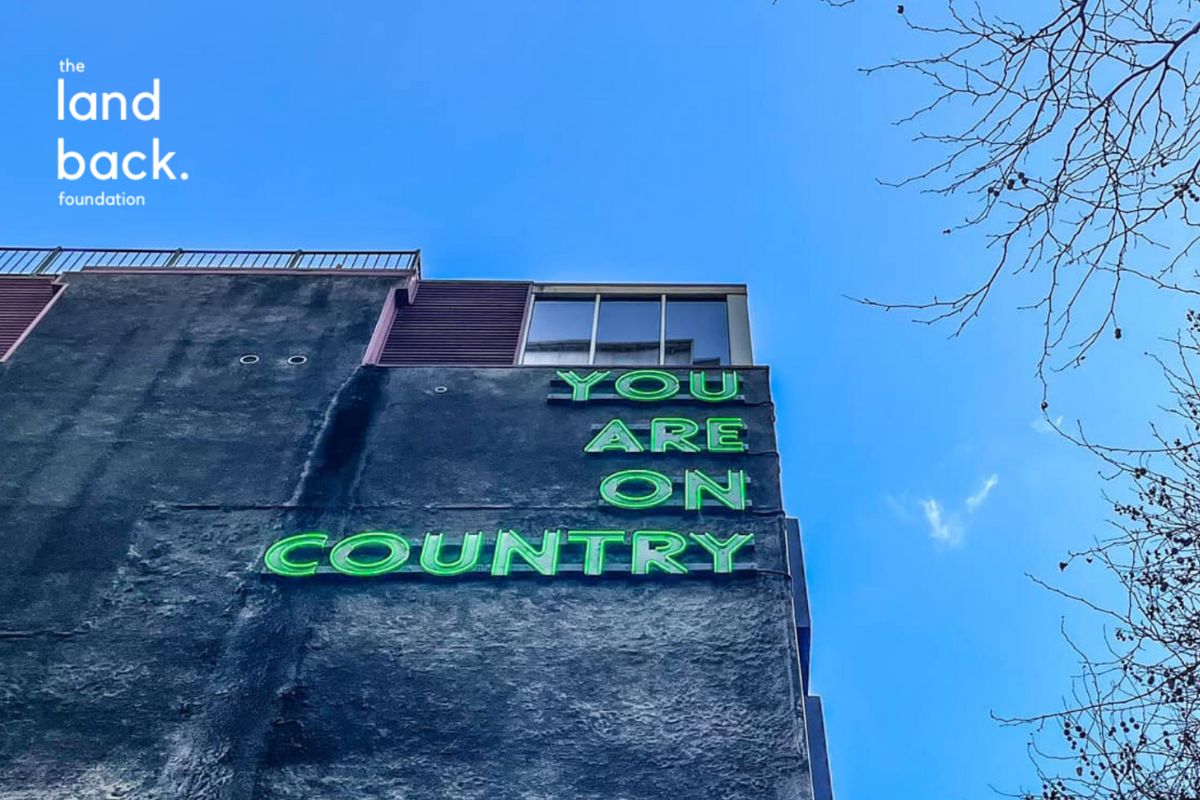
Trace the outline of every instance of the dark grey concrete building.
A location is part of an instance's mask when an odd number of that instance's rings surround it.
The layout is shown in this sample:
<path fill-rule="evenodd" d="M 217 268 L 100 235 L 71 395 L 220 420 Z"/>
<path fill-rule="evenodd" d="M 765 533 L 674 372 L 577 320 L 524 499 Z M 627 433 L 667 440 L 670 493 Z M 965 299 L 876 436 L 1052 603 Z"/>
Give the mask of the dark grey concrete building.
<path fill-rule="evenodd" d="M 820 700 L 808 692 L 810 630 L 798 525 L 784 511 L 768 369 L 753 362 L 744 286 L 574 285 L 425 279 L 417 253 L 0 250 L 0 631 L 0 798 L 171 798 L 202 799 L 363 798 L 497 800 L 830 799 Z"/>

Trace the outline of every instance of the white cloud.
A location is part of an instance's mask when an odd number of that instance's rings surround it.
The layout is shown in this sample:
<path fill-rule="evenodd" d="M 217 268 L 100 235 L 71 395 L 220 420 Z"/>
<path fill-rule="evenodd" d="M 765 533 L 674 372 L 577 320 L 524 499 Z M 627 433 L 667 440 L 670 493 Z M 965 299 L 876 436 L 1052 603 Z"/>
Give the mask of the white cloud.
<path fill-rule="evenodd" d="M 885 499 L 891 511 L 899 521 L 905 524 L 915 524 L 923 517 L 930 538 L 948 547 L 956 547 L 963 544 L 968 527 L 967 523 L 970 516 L 983 505 L 999 482 L 999 476 L 994 473 L 986 478 L 978 490 L 964 499 L 961 506 L 956 505 L 948 506 L 934 497 L 915 500 L 905 492 L 899 496 L 887 495 Z M 919 509 L 920 517 L 916 513 Z"/>
<path fill-rule="evenodd" d="M 965 503 L 967 512 L 973 512 L 979 508 L 987 498 L 991 491 L 998 484 L 998 475 L 992 473 L 984 482 L 979 490 L 966 498 Z"/>
<path fill-rule="evenodd" d="M 929 534 L 931 538 L 951 546 L 956 546 L 962 542 L 963 534 L 963 529 L 958 520 L 945 514 L 942 505 L 934 498 L 919 500 L 930 530 Z"/>

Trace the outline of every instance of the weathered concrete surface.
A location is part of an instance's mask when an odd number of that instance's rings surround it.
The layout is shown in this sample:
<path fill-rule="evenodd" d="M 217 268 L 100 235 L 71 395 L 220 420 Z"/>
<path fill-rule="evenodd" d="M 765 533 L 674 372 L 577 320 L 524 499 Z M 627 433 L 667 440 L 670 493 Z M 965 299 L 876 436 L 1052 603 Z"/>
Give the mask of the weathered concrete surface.
<path fill-rule="evenodd" d="M 572 798 L 808 798 L 809 784 L 782 535 L 778 467 L 765 369 L 743 369 L 750 455 L 583 456 L 593 425 L 612 418 L 729 413 L 734 407 L 666 403 L 642 407 L 547 404 L 553 369 L 365 369 L 357 367 L 392 278 L 358 276 L 126 276 L 77 274 L 54 310 L 0 372 L 0 536 L 6 563 L 0 582 L 0 798 L 474 798 L 528 800 Z M 336 537 L 362 530 L 493 530 L 500 526 L 533 532 L 552 527 L 754 530 L 759 574 L 661 579 L 559 577 L 297 581 L 263 578 L 258 566 L 265 547 L 285 534 L 318 528 Z M 599 507 L 596 488 L 603 474 L 628 466 L 721 470 L 742 464 L 751 476 L 752 514 L 619 513 Z M 257 366 L 237 364 L 243 352 L 261 356 Z M 306 355 L 305 366 L 286 365 L 290 355 Z"/>

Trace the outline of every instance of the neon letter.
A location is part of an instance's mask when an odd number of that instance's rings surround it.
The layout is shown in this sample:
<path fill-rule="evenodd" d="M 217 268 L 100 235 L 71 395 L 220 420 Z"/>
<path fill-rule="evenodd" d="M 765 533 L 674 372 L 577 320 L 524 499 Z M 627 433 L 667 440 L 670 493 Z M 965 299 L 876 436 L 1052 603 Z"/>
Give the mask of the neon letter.
<path fill-rule="evenodd" d="M 672 479 L 655 471 L 643 469 L 630 469 L 614 473 L 602 479 L 598 490 L 602 499 L 614 506 L 627 509 L 643 509 L 659 505 L 669 500 L 673 492 Z M 650 484 L 651 488 L 650 492 L 642 495 L 634 495 L 622 491 L 622 487 L 628 482 L 641 482 Z"/>
<path fill-rule="evenodd" d="M 631 400 L 647 402 L 669 399 L 678 393 L 680 384 L 678 378 L 671 373 L 660 370 L 643 369 L 631 371 L 620 376 L 614 383 L 614 388 L 621 397 Z M 633 385 L 642 380 L 658 382 L 658 388 L 650 389 L 640 389 Z"/>
<path fill-rule="evenodd" d="M 275 574 L 288 577 L 310 576 L 316 573 L 318 566 L 318 561 L 294 562 L 287 558 L 293 550 L 308 547 L 320 548 L 324 546 L 328 538 L 326 534 L 318 532 L 308 532 L 287 537 L 276 542 L 267 551 L 264 556 L 264 564 L 269 571 Z"/>
<path fill-rule="evenodd" d="M 568 543 L 581 543 L 585 545 L 585 549 L 583 561 L 583 575 L 594 576 L 600 575 L 603 571 L 605 559 L 605 548 L 608 543 L 624 543 L 626 534 L 622 531 L 600 530 L 595 531 L 581 530 L 569 530 L 567 538 Z"/>
<path fill-rule="evenodd" d="M 669 574 L 683 574 L 688 572 L 687 568 L 673 558 L 687 549 L 687 539 L 676 532 L 644 530 L 633 532 L 632 544 L 631 573 L 637 575 L 647 575 L 653 567 Z"/>
<path fill-rule="evenodd" d="M 700 429 L 700 425 L 691 419 L 667 417 L 669 418 L 656 418 L 651 421 L 651 430 L 650 439 L 652 452 L 663 453 L 671 449 L 689 453 L 701 452 L 701 448 L 690 440 Z"/>
<path fill-rule="evenodd" d="M 706 372 L 690 372 L 689 383 L 690 394 L 696 399 L 707 402 L 719 402 L 732 399 L 737 396 L 739 388 L 739 376 L 737 372 L 722 371 L 722 384 L 719 392 L 713 393 L 708 389 Z"/>
<path fill-rule="evenodd" d="M 590 392 L 592 387 L 606 378 L 610 373 L 606 371 L 593 372 L 585 377 L 578 376 L 572 371 L 556 371 L 557 376 L 572 387 L 572 402 L 584 402 L 589 400 Z"/>
<path fill-rule="evenodd" d="M 510 574 L 514 555 L 519 555 L 540 574 L 553 577 L 557 572 L 559 550 L 562 533 L 557 530 L 544 532 L 540 550 L 537 549 L 513 530 L 501 530 L 498 534 L 491 571 L 492 576 L 506 576 Z"/>
<path fill-rule="evenodd" d="M 740 438 L 741 432 L 747 428 L 742 418 L 710 418 L 706 421 L 707 439 L 707 447 L 710 452 L 744 452 L 749 448 Z"/>
<path fill-rule="evenodd" d="M 445 534 L 427 532 L 420 556 L 420 565 L 429 574 L 441 576 L 449 576 L 461 574 L 472 570 L 477 566 L 482 550 L 483 532 L 465 533 L 458 559 L 452 562 L 445 562 L 440 558 Z"/>
<path fill-rule="evenodd" d="M 711 533 L 691 533 L 690 537 L 694 540 L 713 556 L 714 573 L 733 573 L 733 559 L 736 552 L 744 546 L 753 542 L 755 535 L 748 533 L 735 533 L 723 542 L 715 538 Z"/>
<path fill-rule="evenodd" d="M 588 453 L 600 453 L 609 450 L 617 450 L 628 453 L 639 453 L 644 451 L 644 447 L 623 421 L 619 419 L 614 419 L 607 423 L 583 449 Z"/>
<path fill-rule="evenodd" d="M 356 534 L 340 541 L 330 552 L 329 561 L 334 570 L 342 574 L 355 577 L 371 577 L 393 571 L 403 565 L 408 559 L 410 552 L 410 545 L 402 536 L 387 532 L 373 531 Z M 354 551 L 361 547 L 381 547 L 389 552 L 381 559 L 373 561 L 361 561 L 353 558 Z"/>
<path fill-rule="evenodd" d="M 743 471 L 727 471 L 727 485 L 723 486 L 710 476 L 699 470 L 687 470 L 685 474 L 685 509 L 690 510 L 701 510 L 703 503 L 703 494 L 709 494 L 728 508 L 739 511 L 746 509 L 745 475 Z"/>

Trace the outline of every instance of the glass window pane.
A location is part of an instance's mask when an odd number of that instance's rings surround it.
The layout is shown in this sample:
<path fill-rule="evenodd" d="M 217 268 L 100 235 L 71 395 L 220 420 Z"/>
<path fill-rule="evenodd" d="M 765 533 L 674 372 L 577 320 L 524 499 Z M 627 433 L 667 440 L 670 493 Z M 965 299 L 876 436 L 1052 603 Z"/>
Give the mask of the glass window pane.
<path fill-rule="evenodd" d="M 643 300 L 609 299 L 602 298 L 598 323 L 595 364 L 619 364 L 624 365 L 659 364 L 659 355 L 661 302 L 659 298 Z"/>
<path fill-rule="evenodd" d="M 591 333 L 594 311 L 594 299 L 543 300 L 535 299 L 522 364 L 567 364 L 580 365 L 588 363 Z"/>
<path fill-rule="evenodd" d="M 665 352 L 667 365 L 717 366 L 730 364 L 727 309 L 725 300 L 677 300 L 668 298 L 667 307 Z"/>

